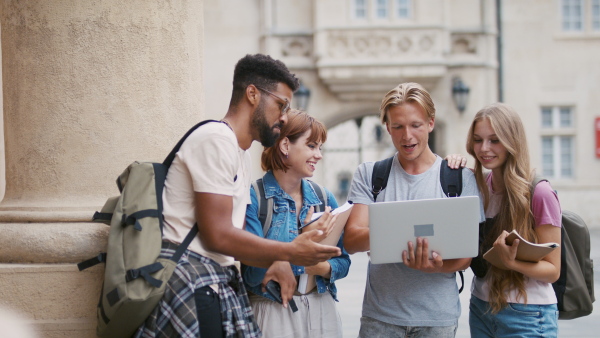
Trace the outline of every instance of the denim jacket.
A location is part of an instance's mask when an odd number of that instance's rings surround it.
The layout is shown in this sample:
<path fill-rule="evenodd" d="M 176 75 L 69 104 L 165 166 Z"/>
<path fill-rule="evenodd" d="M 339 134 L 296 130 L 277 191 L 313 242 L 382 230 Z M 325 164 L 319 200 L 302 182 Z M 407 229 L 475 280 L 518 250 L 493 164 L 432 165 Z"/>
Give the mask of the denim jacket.
<path fill-rule="evenodd" d="M 303 224 L 298 224 L 295 201 L 280 187 L 273 174 L 270 170 L 263 176 L 263 182 L 266 198 L 274 197 L 274 210 L 271 224 L 266 237 L 263 233 L 263 226 L 260 222 L 258 215 L 258 201 L 256 192 L 251 187 L 251 204 L 247 206 L 245 230 L 262 237 L 283 242 L 291 242 L 299 235 L 298 228 L 303 228 Z M 334 282 L 347 276 L 350 264 L 350 257 L 343 247 L 343 235 L 337 245 L 342 251 L 342 255 L 328 260 L 331 266 L 331 278 L 327 279 L 320 276 L 316 277 L 318 294 L 328 291 L 337 302 L 337 292 Z M 248 290 L 255 294 L 274 300 L 271 296 L 261 291 L 261 284 L 267 269 L 242 265 L 243 280 Z M 299 219 L 304 220 L 309 208 L 322 203 L 310 183 L 303 179 L 302 183 L 303 203 Z M 334 209 L 338 207 L 337 201 L 331 192 L 326 190 L 329 207 Z M 293 275 L 298 276 L 304 273 L 304 267 L 291 264 Z"/>

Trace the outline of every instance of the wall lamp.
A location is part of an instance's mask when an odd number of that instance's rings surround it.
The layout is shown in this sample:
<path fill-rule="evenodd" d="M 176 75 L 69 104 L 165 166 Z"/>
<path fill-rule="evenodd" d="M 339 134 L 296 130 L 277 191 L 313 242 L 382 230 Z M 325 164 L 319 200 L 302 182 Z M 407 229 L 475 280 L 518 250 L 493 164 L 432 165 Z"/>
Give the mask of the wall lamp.
<path fill-rule="evenodd" d="M 296 108 L 299 110 L 306 111 L 310 97 L 311 93 L 309 89 L 301 82 L 299 87 L 298 89 L 294 94 L 294 100 L 296 104 Z"/>
<path fill-rule="evenodd" d="M 455 77 L 453 80 L 452 93 L 453 99 L 457 109 L 462 114 L 465 110 L 467 105 L 469 94 L 470 88 L 464 83 L 460 77 Z"/>

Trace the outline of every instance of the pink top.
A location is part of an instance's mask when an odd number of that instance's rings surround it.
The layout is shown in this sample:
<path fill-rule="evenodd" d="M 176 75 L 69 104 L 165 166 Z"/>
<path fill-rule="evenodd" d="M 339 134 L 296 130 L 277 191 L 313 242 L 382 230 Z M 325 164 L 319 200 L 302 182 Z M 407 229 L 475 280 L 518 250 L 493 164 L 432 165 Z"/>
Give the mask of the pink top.
<path fill-rule="evenodd" d="M 534 192 L 532 206 L 535 222 L 534 226 L 537 227 L 544 224 L 550 224 L 557 227 L 561 227 L 561 222 L 562 214 L 560 204 L 556 193 L 547 181 L 543 181 L 536 185 Z M 547 304 L 554 304 L 557 302 L 555 294 L 551 284 L 525 277 L 525 289 L 527 293 L 527 303 L 544 305 Z M 492 218 L 498 214 L 502 194 L 492 190 L 492 173 L 490 173 L 486 180 L 490 193 L 490 202 L 485 212 L 487 218 Z M 488 297 L 489 291 L 489 286 L 485 278 L 474 277 L 471 291 L 473 295 L 485 301 L 489 301 Z M 512 289 L 507 296 L 507 302 L 512 303 L 523 303 L 526 301 L 517 297 L 518 293 Z"/>

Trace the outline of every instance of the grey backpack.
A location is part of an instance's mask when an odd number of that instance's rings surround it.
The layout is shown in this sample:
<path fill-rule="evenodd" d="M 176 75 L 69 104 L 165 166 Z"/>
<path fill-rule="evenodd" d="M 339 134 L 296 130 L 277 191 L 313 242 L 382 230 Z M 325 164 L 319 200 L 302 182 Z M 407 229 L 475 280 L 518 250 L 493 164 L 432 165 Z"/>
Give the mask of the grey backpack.
<path fill-rule="evenodd" d="M 198 232 L 198 227 L 194 225 L 171 259 L 159 258 L 162 242 L 163 218 L 162 193 L 168 170 L 184 140 L 195 130 L 208 122 L 219 122 L 208 120 L 199 123 L 187 132 L 167 157 L 163 163 L 135 162 L 128 166 L 116 181 L 121 195 L 108 199 L 101 211 L 94 214 L 93 220 L 110 224 L 107 252 L 78 264 L 80 271 L 105 261 L 104 282 L 97 310 L 97 336 L 110 338 L 130 337 L 155 308 L 164 294 L 166 285 L 182 255 Z"/>
<path fill-rule="evenodd" d="M 587 226 L 581 217 L 572 211 L 563 210 L 561 222 L 561 269 L 559 279 L 552 284 L 556 296 L 559 313 L 559 319 L 573 319 L 591 314 L 594 300 L 593 263 L 590 257 L 590 234 Z M 483 248 L 484 239 L 493 226 L 495 218 L 488 219 L 480 228 L 480 255 L 472 261 L 471 266 L 476 276 L 483 278 L 487 273 L 490 265 L 480 256 L 489 248 Z M 536 177 L 532 183 L 531 190 L 532 197 L 536 186 L 539 182 L 548 180 Z"/>
<path fill-rule="evenodd" d="M 558 301 L 559 319 L 572 319 L 588 315 L 592 313 L 594 300 L 593 262 L 590 256 L 590 236 L 588 227 L 580 216 L 571 211 L 563 210 L 562 215 L 561 238 L 561 270 L 559 279 L 552 284 Z M 546 179 L 536 178 L 532 185 L 532 195 L 536 185 L 542 181 L 547 181 Z"/>

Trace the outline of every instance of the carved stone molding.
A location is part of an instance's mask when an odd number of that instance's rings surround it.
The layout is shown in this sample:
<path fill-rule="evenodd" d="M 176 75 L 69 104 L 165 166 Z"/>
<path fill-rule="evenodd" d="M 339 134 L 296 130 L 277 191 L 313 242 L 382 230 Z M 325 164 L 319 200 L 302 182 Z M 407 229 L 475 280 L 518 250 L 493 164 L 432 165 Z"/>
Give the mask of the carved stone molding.
<path fill-rule="evenodd" d="M 315 35 L 315 53 L 317 57 L 317 68 L 320 79 L 341 99 L 364 100 L 373 100 L 380 99 L 381 93 L 403 81 L 415 81 L 424 84 L 432 84 L 442 78 L 447 71 L 445 56 L 445 44 L 448 32 L 441 28 L 433 28 L 397 27 L 395 28 L 370 28 L 332 29 L 320 31 Z"/>
<path fill-rule="evenodd" d="M 312 36 L 307 35 L 305 36 L 287 36 L 281 37 L 281 54 L 285 57 L 312 57 Z"/>
<path fill-rule="evenodd" d="M 472 33 L 456 33 L 451 35 L 451 52 L 454 54 L 477 54 L 479 46 L 477 42 L 478 36 Z"/>
<path fill-rule="evenodd" d="M 279 34 L 268 35 L 264 37 L 264 52 L 283 62 L 290 68 L 314 68 L 313 34 L 301 33 L 284 34 L 278 33 Z"/>
<path fill-rule="evenodd" d="M 327 58 L 342 59 L 370 58 L 375 59 L 388 59 L 390 58 L 399 59 L 406 56 L 411 57 L 418 55 L 428 55 L 434 58 L 441 58 L 443 51 L 443 36 L 444 32 L 440 29 L 397 28 L 395 29 L 342 29 L 325 31 L 324 46 L 323 57 Z"/>

